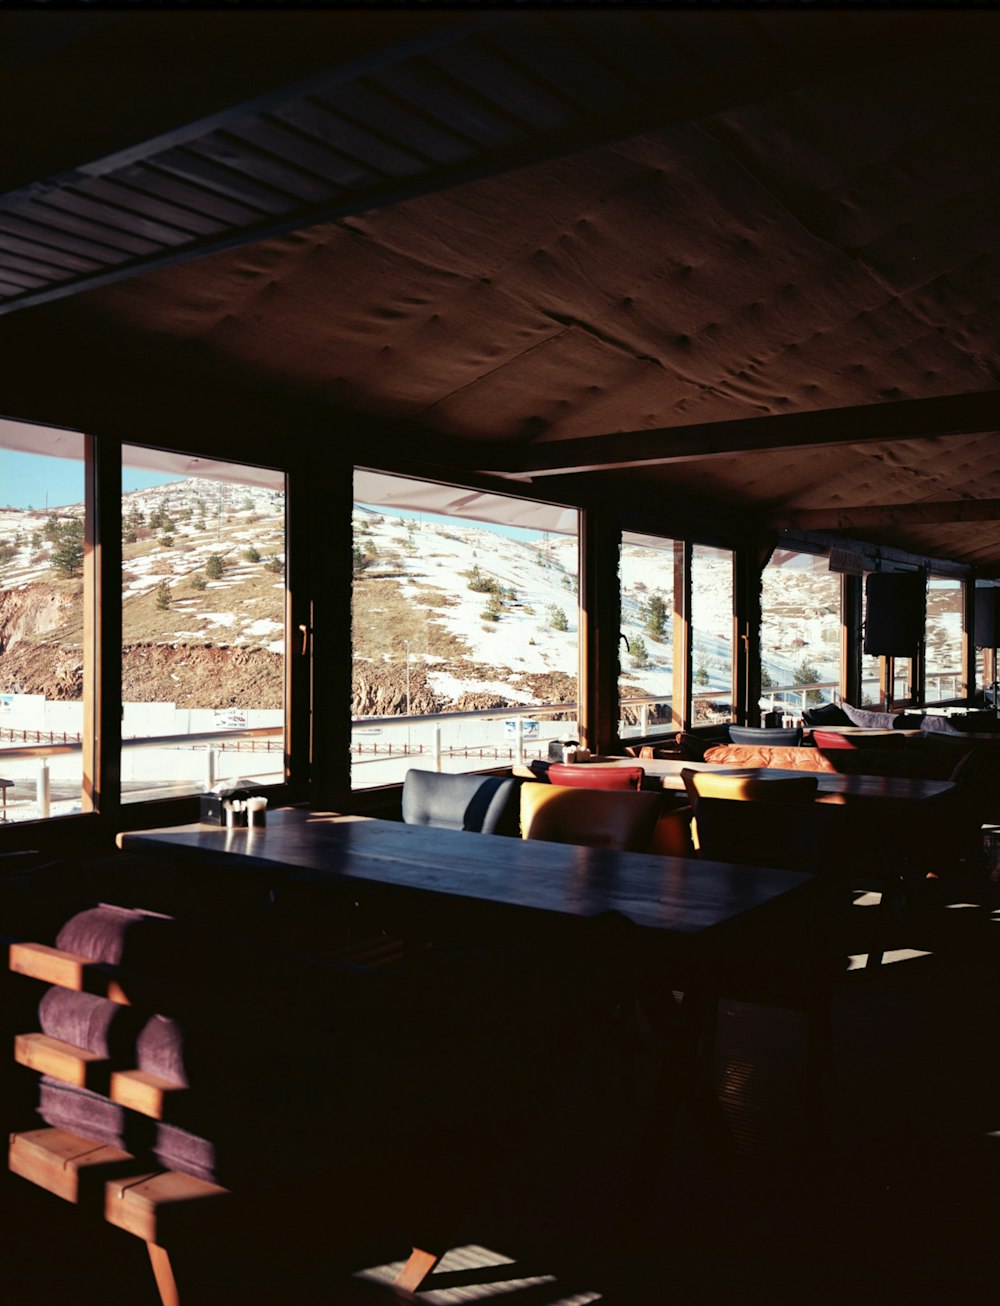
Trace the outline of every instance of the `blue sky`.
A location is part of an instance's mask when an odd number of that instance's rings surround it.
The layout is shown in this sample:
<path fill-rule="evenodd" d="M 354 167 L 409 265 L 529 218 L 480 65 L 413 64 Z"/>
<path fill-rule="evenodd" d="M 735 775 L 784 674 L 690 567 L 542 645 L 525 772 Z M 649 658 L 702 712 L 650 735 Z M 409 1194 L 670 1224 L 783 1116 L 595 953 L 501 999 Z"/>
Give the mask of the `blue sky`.
<path fill-rule="evenodd" d="M 82 461 L 24 453 L 0 448 L 0 507 L 51 509 L 82 503 L 84 495 L 84 466 Z M 130 491 L 178 481 L 183 477 L 160 472 L 123 469 L 123 491 Z"/>

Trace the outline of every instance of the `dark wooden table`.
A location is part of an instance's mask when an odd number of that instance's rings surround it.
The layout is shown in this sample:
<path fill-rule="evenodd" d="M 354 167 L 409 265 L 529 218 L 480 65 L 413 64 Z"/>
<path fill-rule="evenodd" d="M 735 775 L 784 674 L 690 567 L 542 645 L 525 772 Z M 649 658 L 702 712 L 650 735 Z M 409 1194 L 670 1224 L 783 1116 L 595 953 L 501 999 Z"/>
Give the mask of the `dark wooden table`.
<path fill-rule="evenodd" d="M 673 1015 L 646 1129 L 628 1170 L 622 1212 L 626 1220 L 644 1210 L 663 1162 L 679 1102 L 686 1101 L 704 1140 L 719 1157 L 731 1152 L 732 1140 L 698 1045 L 717 976 L 750 948 L 768 956 L 825 902 L 821 877 L 789 871 L 597 849 L 284 809 L 270 812 L 266 828 L 232 830 L 198 824 L 124 833 L 117 840 L 123 850 L 195 861 L 199 866 L 274 872 L 279 892 L 299 891 L 307 912 L 347 886 L 362 899 L 367 889 L 397 908 L 397 919 L 417 918 L 416 932 L 441 916 L 450 928 L 470 921 L 475 929 L 488 920 L 501 933 L 531 939 L 529 946 L 556 947 L 568 936 L 599 940 L 594 964 L 612 955 L 615 985 L 652 975 Z M 608 924 L 619 931 L 614 949 L 606 948 Z M 675 1003 L 670 990 L 684 987 L 683 1001 Z M 688 978 L 682 985 L 675 982 L 678 966 Z"/>
<path fill-rule="evenodd" d="M 221 866 L 308 872 L 316 883 L 371 885 L 456 902 L 478 903 L 565 918 L 588 919 L 615 913 L 663 943 L 712 935 L 731 937 L 765 928 L 770 908 L 791 895 L 809 897 L 811 877 L 793 872 L 542 842 L 284 809 L 270 812 L 266 827 L 234 830 L 199 823 L 119 834 L 117 843 L 126 851 L 164 854 Z"/>
<path fill-rule="evenodd" d="M 642 767 L 647 776 L 658 779 L 666 790 L 683 790 L 682 769 L 689 769 L 723 775 L 765 780 L 806 775 L 815 776 L 817 783 L 817 801 L 840 804 L 863 800 L 905 807 L 934 803 L 956 792 L 957 786 L 951 781 L 920 778 L 848 774 L 765 767 L 741 767 L 736 765 L 667 759 L 602 759 L 601 765 L 623 768 Z"/>

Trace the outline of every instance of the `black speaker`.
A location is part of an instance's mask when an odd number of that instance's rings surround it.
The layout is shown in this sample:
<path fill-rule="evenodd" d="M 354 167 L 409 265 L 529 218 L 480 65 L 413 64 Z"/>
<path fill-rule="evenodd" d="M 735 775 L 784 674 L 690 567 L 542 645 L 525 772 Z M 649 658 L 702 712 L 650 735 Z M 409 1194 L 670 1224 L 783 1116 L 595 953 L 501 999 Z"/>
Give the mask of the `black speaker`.
<path fill-rule="evenodd" d="M 888 572 L 870 573 L 866 579 L 866 603 L 864 649 L 865 654 L 904 657 L 916 655 L 924 634 L 926 595 L 925 573 L 920 572 Z"/>
<path fill-rule="evenodd" d="M 974 628 L 974 640 L 976 648 L 985 649 L 992 649 L 1000 647 L 1000 587 L 984 587 L 975 589 Z"/>

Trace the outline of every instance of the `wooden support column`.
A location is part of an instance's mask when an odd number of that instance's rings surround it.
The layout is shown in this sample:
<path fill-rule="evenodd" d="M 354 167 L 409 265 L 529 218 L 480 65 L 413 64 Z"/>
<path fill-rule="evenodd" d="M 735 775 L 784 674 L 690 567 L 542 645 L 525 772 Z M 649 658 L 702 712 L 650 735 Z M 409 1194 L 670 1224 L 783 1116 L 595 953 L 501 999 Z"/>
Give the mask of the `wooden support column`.
<path fill-rule="evenodd" d="M 307 798 L 311 759 L 313 608 L 317 550 L 308 533 L 312 526 L 315 468 L 307 470 L 297 467 L 286 477 L 286 550 L 285 589 L 286 653 L 284 673 L 285 713 L 285 746 L 284 771 L 290 799 L 295 802 Z M 332 557 L 324 553 L 324 561 L 333 569 Z M 333 526 L 328 526 L 328 534 L 334 534 Z"/>
<path fill-rule="evenodd" d="M 297 612 L 307 611 L 306 651 L 303 655 L 301 641 L 293 656 L 307 660 L 311 682 L 312 716 L 310 735 L 310 803 L 319 808 L 348 811 L 351 797 L 350 758 L 352 676 L 351 609 L 353 570 L 352 555 L 353 465 L 347 461 L 324 458 L 321 466 L 296 469 L 294 494 L 297 512 L 305 512 L 306 522 L 296 524 L 296 539 L 309 541 L 306 557 L 299 557 L 291 582 L 292 600 Z M 305 588 L 306 608 L 297 592 L 300 583 Z M 292 630 L 302 641 L 301 630 Z"/>
<path fill-rule="evenodd" d="M 888 711 L 892 704 L 894 684 L 894 658 L 883 654 L 880 658 L 880 708 L 884 711 Z"/>
<path fill-rule="evenodd" d="M 840 674 L 839 692 L 842 700 L 856 706 L 860 705 L 862 694 L 862 647 L 863 575 L 843 574 L 841 580 Z"/>
<path fill-rule="evenodd" d="M 683 729 L 690 729 L 691 721 L 692 648 L 691 637 L 691 597 L 690 586 L 692 547 L 690 541 L 674 540 L 673 615 L 673 684 L 671 714 L 672 724 Z"/>
<path fill-rule="evenodd" d="M 773 553 L 776 541 L 772 535 L 754 541 L 736 550 L 734 557 L 734 721 L 753 726 L 759 725 L 759 701 L 761 694 L 761 630 L 762 614 L 761 591 L 763 571 Z"/>
<path fill-rule="evenodd" d="M 960 687 L 961 696 L 967 701 L 971 701 L 977 690 L 976 679 L 976 647 L 974 633 L 975 611 L 975 581 L 971 578 L 962 580 L 962 627 L 961 650 L 963 681 Z"/>
<path fill-rule="evenodd" d="M 580 559 L 578 625 L 579 633 L 579 725 L 581 741 L 594 753 L 617 751 L 619 730 L 618 682 L 619 678 L 621 613 L 619 565 L 620 531 L 617 522 L 600 510 L 588 509 L 580 514 Z"/>
<path fill-rule="evenodd" d="M 109 823 L 116 822 L 120 807 L 122 693 L 121 688 L 122 646 L 121 443 L 113 437 L 85 437 L 84 605 L 84 657 L 83 782 L 81 807 L 84 812 L 99 810 Z"/>

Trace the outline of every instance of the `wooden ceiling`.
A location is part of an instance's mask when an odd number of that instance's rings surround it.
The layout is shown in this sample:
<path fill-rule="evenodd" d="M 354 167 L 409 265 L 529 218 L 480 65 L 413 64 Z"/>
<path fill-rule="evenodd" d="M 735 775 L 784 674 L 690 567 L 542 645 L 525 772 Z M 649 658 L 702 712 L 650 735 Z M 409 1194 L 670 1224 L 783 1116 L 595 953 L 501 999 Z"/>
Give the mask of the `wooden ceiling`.
<path fill-rule="evenodd" d="M 316 409 L 320 444 L 418 453 L 426 463 L 529 480 L 550 495 L 626 504 L 663 520 L 696 502 L 707 516 L 838 534 L 1000 573 L 1000 260 L 997 256 L 1000 16 L 992 13 L 501 10 L 426 13 L 0 14 L 0 47 L 7 66 L 0 102 L 0 338 L 9 373 L 0 415 L 43 418 L 67 411 L 76 376 L 119 390 L 122 368 L 140 369 L 166 391 L 214 382 Z"/>

